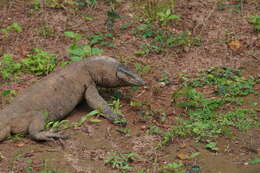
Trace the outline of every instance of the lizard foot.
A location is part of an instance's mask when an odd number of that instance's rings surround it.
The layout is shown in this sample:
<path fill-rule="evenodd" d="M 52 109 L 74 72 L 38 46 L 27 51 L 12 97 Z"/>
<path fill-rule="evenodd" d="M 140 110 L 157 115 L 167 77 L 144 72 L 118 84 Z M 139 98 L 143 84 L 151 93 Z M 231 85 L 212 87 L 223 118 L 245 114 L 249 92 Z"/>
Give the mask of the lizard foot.
<path fill-rule="evenodd" d="M 56 132 L 48 131 L 42 131 L 40 132 L 35 134 L 31 134 L 32 138 L 38 141 L 53 141 L 55 139 L 67 139 L 71 136 L 67 134 L 54 133 Z"/>

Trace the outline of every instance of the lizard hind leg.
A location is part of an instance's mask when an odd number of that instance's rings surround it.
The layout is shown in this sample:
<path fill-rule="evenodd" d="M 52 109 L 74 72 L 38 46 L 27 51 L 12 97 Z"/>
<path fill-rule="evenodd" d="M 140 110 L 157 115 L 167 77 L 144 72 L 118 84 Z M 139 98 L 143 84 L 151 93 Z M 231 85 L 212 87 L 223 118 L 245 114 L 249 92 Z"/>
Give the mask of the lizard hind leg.
<path fill-rule="evenodd" d="M 40 112 L 36 112 L 38 113 L 33 113 L 35 114 L 29 126 L 29 134 L 31 137 L 33 139 L 37 141 L 51 141 L 55 139 L 53 138 L 58 138 L 65 139 L 69 137 L 69 135 L 64 135 L 57 132 L 50 131 L 46 131 L 45 128 L 45 122 L 44 115 Z"/>
<path fill-rule="evenodd" d="M 1 122 L 0 125 L 0 143 L 2 141 L 11 135 L 11 129 L 10 125 L 6 126 L 2 126 Z"/>

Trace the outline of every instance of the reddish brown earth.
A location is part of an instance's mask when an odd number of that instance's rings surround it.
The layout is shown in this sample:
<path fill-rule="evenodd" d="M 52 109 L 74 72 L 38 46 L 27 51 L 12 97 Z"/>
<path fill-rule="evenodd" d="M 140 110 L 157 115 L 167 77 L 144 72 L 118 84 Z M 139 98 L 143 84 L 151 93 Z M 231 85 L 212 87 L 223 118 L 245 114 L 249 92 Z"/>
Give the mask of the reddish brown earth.
<path fill-rule="evenodd" d="M 136 1 L 125 0 L 116 4 L 116 12 L 125 17 L 117 19 L 114 24 L 114 29 L 116 36 L 114 49 L 103 47 L 104 54 L 115 57 L 123 61 L 127 61 L 132 67 L 135 62 L 152 66 L 151 72 L 141 75 L 148 83 L 147 87 L 141 88 L 134 92 L 128 88 L 120 89 L 124 96 L 121 100 L 122 106 L 121 110 L 128 121 L 128 127 L 131 132 L 131 136 L 124 136 L 117 131 L 117 127 L 102 119 L 100 123 L 85 122 L 81 127 L 73 128 L 63 131 L 72 135 L 68 140 L 63 141 L 38 143 L 30 140 L 29 138 L 13 139 L 0 143 L 0 173 L 15 172 L 13 173 L 36 172 L 43 170 L 52 170 L 56 172 L 73 173 L 71 172 L 92 173 L 121 172 L 104 164 L 104 160 L 114 152 L 122 153 L 131 152 L 137 153 L 141 156 L 130 165 L 134 166 L 133 172 L 143 169 L 148 169 L 153 173 L 157 173 L 160 165 L 175 161 L 183 162 L 187 171 L 194 165 L 198 165 L 203 173 L 260 173 L 260 164 L 251 165 L 249 159 L 260 157 L 260 128 L 244 132 L 237 132 L 234 138 L 219 137 L 218 142 L 219 151 L 215 153 L 205 149 L 204 144 L 198 143 L 191 137 L 182 138 L 178 137 L 174 138 L 170 144 L 161 149 L 155 150 L 153 145 L 160 140 L 160 136 L 147 134 L 145 130 L 150 124 L 155 124 L 167 129 L 167 124 L 161 124 L 154 120 L 144 123 L 139 121 L 139 114 L 130 106 L 129 98 L 145 102 L 154 110 L 163 109 L 167 114 L 169 121 L 180 111 L 171 105 L 171 95 L 179 86 L 174 84 L 160 88 L 157 81 L 161 76 L 161 70 L 167 70 L 171 76 L 171 80 L 175 79 L 176 74 L 185 73 L 191 74 L 199 69 L 217 66 L 226 66 L 244 69 L 247 75 L 260 73 L 260 39 L 256 35 L 252 25 L 248 23 L 247 16 L 260 15 L 260 3 L 256 0 L 242 0 L 241 13 L 232 12 L 228 9 L 218 10 L 219 1 L 185 0 L 176 2 L 175 13 L 182 16 L 178 25 L 170 25 L 169 28 L 178 32 L 185 30 L 191 31 L 192 35 L 202 37 L 204 42 L 199 46 L 187 46 L 169 50 L 165 53 L 148 55 L 143 57 L 138 57 L 133 53 L 138 49 L 137 44 L 138 38 L 132 34 L 132 30 L 139 24 L 140 9 L 133 5 Z M 68 60 L 68 54 L 66 50 L 69 46 L 71 41 L 63 35 L 64 31 L 72 31 L 87 35 L 92 34 L 97 31 L 107 32 L 105 21 L 107 12 L 111 8 L 103 1 L 98 1 L 96 7 L 83 7 L 76 11 L 71 7 L 54 9 L 45 7 L 32 11 L 31 5 L 21 0 L 9 1 L 0 1 L 0 29 L 9 25 L 14 21 L 20 24 L 24 30 L 20 33 L 12 33 L 8 38 L 0 37 L 0 55 L 6 53 L 12 54 L 17 61 L 22 59 L 33 48 L 41 48 L 46 51 L 57 54 L 60 60 Z M 11 89 L 19 93 L 24 88 L 41 78 L 30 75 L 22 75 L 18 81 L 10 82 L 7 86 L 0 77 L 0 90 Z M 81 103 L 68 118 L 69 121 L 76 122 L 89 111 L 85 103 Z M 37 28 L 47 25 L 53 28 L 53 35 L 46 37 L 37 34 Z M 180 153 L 189 155 L 200 151 L 200 155 L 192 159 L 181 160 L 177 157 Z M 130 21 L 134 22 L 130 27 L 123 31 L 119 29 L 122 24 Z M 240 46 L 233 49 L 229 44 L 232 40 L 239 40 Z M 93 17 L 94 21 L 84 21 L 82 14 Z M 108 101 L 114 92 L 105 93 Z M 5 102 L 1 97 L 0 108 L 4 107 Z M 259 104 L 259 96 L 251 96 Z M 232 0 L 223 2 L 229 4 L 238 2 Z M 87 38 L 82 38 L 81 43 L 87 42 Z M 259 85 L 254 87 L 259 93 Z"/>

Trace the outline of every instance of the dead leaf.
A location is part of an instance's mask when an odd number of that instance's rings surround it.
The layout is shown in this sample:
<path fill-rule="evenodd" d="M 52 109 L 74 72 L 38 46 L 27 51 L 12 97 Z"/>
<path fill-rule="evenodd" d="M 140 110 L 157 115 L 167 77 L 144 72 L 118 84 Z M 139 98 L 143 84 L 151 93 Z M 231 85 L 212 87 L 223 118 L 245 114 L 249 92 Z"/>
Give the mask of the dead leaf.
<path fill-rule="evenodd" d="M 17 147 L 22 147 L 26 144 L 24 143 L 19 143 L 15 144 Z"/>
<path fill-rule="evenodd" d="M 242 46 L 240 41 L 238 40 L 234 40 L 228 43 L 228 44 L 231 50 L 232 49 L 234 51 L 236 51 L 242 47 L 240 46 Z"/>
<path fill-rule="evenodd" d="M 181 160 L 185 160 L 189 158 L 189 155 L 184 153 L 180 153 L 176 155 L 177 158 Z"/>

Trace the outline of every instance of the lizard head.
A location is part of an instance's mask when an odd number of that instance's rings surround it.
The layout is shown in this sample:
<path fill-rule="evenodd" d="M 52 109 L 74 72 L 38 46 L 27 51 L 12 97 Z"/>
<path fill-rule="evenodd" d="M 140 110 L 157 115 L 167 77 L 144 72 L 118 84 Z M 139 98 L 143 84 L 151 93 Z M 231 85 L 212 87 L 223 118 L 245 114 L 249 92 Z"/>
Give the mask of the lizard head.
<path fill-rule="evenodd" d="M 135 73 L 126 66 L 120 63 L 117 68 L 117 72 L 116 73 L 117 77 L 121 82 L 123 84 L 128 85 L 141 86 L 145 85 L 145 81 Z"/>
<path fill-rule="evenodd" d="M 140 86 L 145 85 L 145 83 L 137 74 L 121 63 L 115 59 L 107 56 L 95 56 L 97 57 L 92 57 L 88 58 L 88 68 L 91 75 L 96 84 L 103 87 L 112 87 L 131 86 Z"/>

